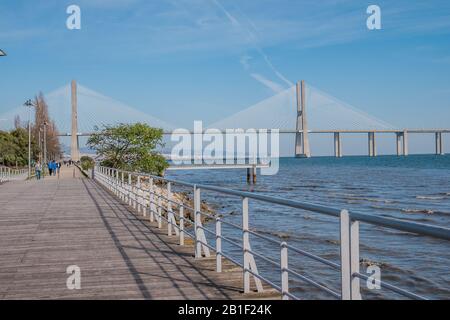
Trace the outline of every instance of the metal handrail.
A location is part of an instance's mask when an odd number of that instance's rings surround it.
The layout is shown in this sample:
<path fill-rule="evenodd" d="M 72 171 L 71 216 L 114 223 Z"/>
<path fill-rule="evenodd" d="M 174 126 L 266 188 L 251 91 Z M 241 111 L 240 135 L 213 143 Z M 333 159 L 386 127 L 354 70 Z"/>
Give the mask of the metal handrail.
<path fill-rule="evenodd" d="M 237 243 L 231 239 L 227 237 L 221 236 L 219 238 L 226 241 L 227 242 L 233 245 L 242 249 L 244 249 L 242 245 L 238 243 Z"/>
<path fill-rule="evenodd" d="M 327 265 L 331 267 L 339 270 L 341 267 L 340 265 L 331 261 L 327 259 L 322 258 L 316 255 L 312 254 L 308 252 L 295 247 L 291 246 L 287 244 L 286 247 L 294 251 L 310 258 L 317 261 Z"/>
<path fill-rule="evenodd" d="M 131 175 L 149 176 L 153 179 L 173 183 L 190 187 L 196 187 L 202 189 L 235 196 L 248 198 L 261 201 L 290 207 L 324 214 L 336 217 L 339 217 L 342 210 L 337 208 L 324 206 L 306 202 L 303 202 L 248 192 L 201 184 L 196 184 L 183 181 L 175 180 L 147 174 L 122 170 L 120 171 Z M 411 222 L 406 222 L 399 219 L 375 216 L 370 215 L 353 211 L 349 211 L 351 219 L 375 225 L 412 233 L 429 236 L 435 238 L 440 238 L 446 240 L 450 240 L 450 229 L 421 223 Z"/>
<path fill-rule="evenodd" d="M 28 170 L 26 169 L 15 169 L 8 167 L 4 166 L 0 166 L 0 182 L 7 182 L 17 177 L 25 176 L 28 174 Z"/>
<path fill-rule="evenodd" d="M 281 293 L 283 299 L 298 298 L 289 292 L 288 279 L 290 274 L 338 298 L 345 299 L 360 299 L 359 279 L 366 280 L 370 278 L 359 272 L 359 222 L 364 222 L 374 225 L 446 240 L 450 240 L 450 229 L 421 223 L 407 222 L 398 219 L 374 216 L 303 202 L 296 201 L 218 187 L 173 180 L 142 173 L 125 171 L 102 167 L 95 167 L 96 171 L 105 185 L 130 204 L 134 201 L 134 206 L 141 205 L 138 200 L 144 198 L 144 205 L 147 200 L 152 222 L 152 214 L 156 214 L 158 218 L 167 221 L 169 236 L 173 225 L 178 230 L 181 244 L 185 233 L 195 240 L 195 258 L 202 258 L 202 251 L 209 257 L 209 249 L 216 251 L 217 271 L 221 272 L 221 261 L 223 257 L 243 268 L 243 272 L 253 275 L 259 292 L 263 290 L 259 281 L 263 281 Z M 340 227 L 341 265 L 295 247 L 260 234 L 250 229 L 248 225 L 248 199 L 252 199 L 333 216 L 340 218 Z M 341 295 L 321 284 L 288 268 L 287 259 L 288 249 L 341 271 Z M 243 226 L 222 220 L 217 214 L 215 217 L 200 210 L 200 190 L 207 190 L 243 198 Z M 259 253 L 251 250 L 250 245 L 249 234 L 280 245 L 281 249 L 280 264 Z M 281 276 L 281 287 L 259 274 L 254 259 L 254 255 L 280 268 Z M 171 184 L 193 187 L 194 193 L 194 209 L 171 199 Z M 241 229 L 243 233 L 243 245 L 237 243 L 221 234 L 221 227 L 222 223 Z M 241 248 L 244 258 L 244 264 L 239 263 L 233 258 L 223 253 L 221 244 L 222 240 Z M 133 175 L 137 177 L 139 182 L 141 178 L 148 178 L 152 187 L 147 190 L 142 189 L 139 184 L 139 190 L 149 195 L 150 199 L 145 200 L 143 195 L 128 190 L 136 187 L 131 184 Z M 184 230 L 184 216 L 182 216 L 184 207 L 193 211 L 195 215 L 194 223 L 194 235 Z M 424 297 L 378 280 L 387 289 L 413 299 L 424 299 Z M 155 192 L 153 188 L 153 180 L 165 182 L 168 189 L 168 198 Z M 200 216 L 208 216 L 216 220 L 216 233 L 202 226 Z M 216 248 L 207 243 L 204 231 L 216 237 Z M 172 203 L 180 208 L 179 228 L 172 208 Z M 167 200 L 167 208 L 151 200 L 155 195 L 159 202 L 161 198 Z M 249 277 L 244 277 L 244 291 L 249 292 L 250 288 Z M 163 208 L 167 213 L 167 218 L 161 217 Z M 124 181 L 124 174 L 128 174 L 128 183 Z M 117 179 L 120 171 L 122 175 L 122 180 Z M 113 184 L 121 184 L 121 190 Z M 152 205 L 158 207 L 158 211 L 152 209 Z M 160 221 L 157 226 L 162 228 Z"/>
<path fill-rule="evenodd" d="M 200 184 L 195 184 L 173 180 L 155 176 L 151 176 L 152 178 L 188 186 L 196 187 L 201 189 L 213 191 L 239 197 L 244 197 L 265 202 L 291 207 L 324 214 L 336 217 L 339 217 L 342 210 L 336 208 L 319 205 L 306 202 L 302 202 L 276 197 L 263 195 L 247 192 Z M 407 222 L 399 219 L 375 216 L 357 212 L 349 211 L 350 219 L 375 225 L 412 233 L 429 236 L 446 240 L 450 240 L 450 229 L 421 223 L 411 222 Z"/>

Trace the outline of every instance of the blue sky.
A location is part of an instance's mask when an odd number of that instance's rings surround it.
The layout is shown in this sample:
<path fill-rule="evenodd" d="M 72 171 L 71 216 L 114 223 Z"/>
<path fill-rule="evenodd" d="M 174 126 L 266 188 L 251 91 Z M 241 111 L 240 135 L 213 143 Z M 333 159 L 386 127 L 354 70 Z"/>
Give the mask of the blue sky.
<path fill-rule="evenodd" d="M 318 1 L 284 0 L 77 0 L 67 1 L 57 0 L 35 1 L 16 0 L 0 2 L 0 46 L 9 56 L 0 58 L 0 113 L 16 107 L 39 91 L 49 92 L 75 79 L 85 86 L 167 121 L 189 128 L 194 120 L 213 122 L 256 103 L 301 79 L 365 111 L 400 127 L 450 127 L 450 1 L 361 1 L 339 0 Z M 382 12 L 382 30 L 370 31 L 366 28 L 366 8 L 372 4 L 380 5 Z M 70 31 L 66 27 L 66 7 L 71 4 L 80 5 L 82 14 L 82 29 Z"/>

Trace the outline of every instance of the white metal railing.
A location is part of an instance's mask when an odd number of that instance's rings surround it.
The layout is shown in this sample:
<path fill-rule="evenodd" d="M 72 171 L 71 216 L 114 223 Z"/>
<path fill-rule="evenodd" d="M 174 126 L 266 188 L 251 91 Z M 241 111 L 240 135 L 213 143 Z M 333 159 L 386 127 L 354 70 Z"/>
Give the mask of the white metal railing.
<path fill-rule="evenodd" d="M 263 291 L 262 281 L 280 292 L 283 299 L 300 299 L 289 291 L 289 277 L 308 283 L 336 298 L 346 300 L 361 300 L 360 281 L 369 278 L 360 272 L 359 241 L 359 222 L 450 241 L 450 229 L 413 222 L 406 222 L 398 219 L 375 216 L 308 203 L 213 186 L 189 183 L 136 172 L 131 172 L 98 166 L 92 171 L 94 179 L 117 196 L 121 200 L 149 218 L 150 222 L 156 221 L 161 229 L 163 219 L 167 224 L 168 236 L 178 235 L 180 245 L 184 245 L 184 237 L 188 236 L 195 241 L 195 257 L 198 259 L 211 256 L 211 250 L 216 252 L 216 272 L 222 272 L 222 259 L 225 258 L 242 268 L 244 293 L 251 292 L 250 281 L 252 276 L 258 292 Z M 249 226 L 249 199 L 300 209 L 337 217 L 340 223 L 340 264 L 334 262 L 288 244 L 252 231 Z M 241 198 L 242 204 L 242 226 L 202 211 L 201 206 L 201 189 Z M 288 267 L 289 255 L 294 253 L 309 258 L 339 272 L 341 280 L 340 293 Z M 280 249 L 280 260 L 276 261 L 251 249 L 250 234 L 262 240 L 277 244 Z M 255 256 L 263 260 L 280 272 L 280 283 L 277 284 L 260 274 L 255 261 Z M 185 203 L 177 201 L 173 198 L 172 187 L 176 185 L 192 188 L 194 200 L 193 208 Z M 427 299 L 422 296 L 388 283 L 377 280 L 386 289 L 412 299 Z M 224 252 L 222 248 L 223 241 L 242 250 L 242 263 Z M 242 231 L 242 239 L 238 240 L 222 234 L 222 224 Z M 210 230 L 202 225 L 202 216 L 215 220 L 215 231 Z M 215 246 L 208 244 L 205 232 L 215 237 Z M 194 225 L 192 233 L 185 229 L 187 221 Z M 186 217 L 187 212 L 194 214 L 193 220 Z M 148 181 L 147 187 L 143 187 L 142 181 Z M 160 181 L 161 187 L 156 187 L 156 181 Z M 167 203 L 162 206 L 162 199 Z M 178 208 L 178 216 L 174 213 Z M 167 195 L 163 196 L 163 189 Z"/>
<path fill-rule="evenodd" d="M 27 169 L 14 169 L 7 167 L 2 167 L 4 166 L 0 167 L 0 183 L 1 183 L 15 179 L 21 178 L 25 178 L 27 174 Z"/>

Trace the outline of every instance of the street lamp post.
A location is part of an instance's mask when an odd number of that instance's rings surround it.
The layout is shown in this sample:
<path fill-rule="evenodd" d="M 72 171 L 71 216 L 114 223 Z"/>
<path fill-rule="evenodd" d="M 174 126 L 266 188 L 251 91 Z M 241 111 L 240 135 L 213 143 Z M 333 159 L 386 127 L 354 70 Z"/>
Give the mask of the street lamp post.
<path fill-rule="evenodd" d="M 43 124 L 44 129 L 43 133 L 44 139 L 44 143 L 43 141 L 44 147 L 44 163 L 46 167 L 47 165 L 47 143 L 46 139 L 47 131 L 47 123 L 45 120 Z M 45 168 L 43 168 L 43 172 L 45 172 Z"/>
<path fill-rule="evenodd" d="M 27 100 L 24 105 L 29 108 L 28 130 L 28 177 L 30 180 L 31 176 L 31 108 L 34 107 L 33 102 L 32 104 L 31 100 Z"/>
<path fill-rule="evenodd" d="M 43 149 L 42 143 L 43 145 L 42 141 L 42 137 L 41 133 L 43 132 L 42 126 L 40 126 L 39 129 L 39 162 L 42 166 L 42 159 L 43 161 L 42 152 L 42 147 Z"/>

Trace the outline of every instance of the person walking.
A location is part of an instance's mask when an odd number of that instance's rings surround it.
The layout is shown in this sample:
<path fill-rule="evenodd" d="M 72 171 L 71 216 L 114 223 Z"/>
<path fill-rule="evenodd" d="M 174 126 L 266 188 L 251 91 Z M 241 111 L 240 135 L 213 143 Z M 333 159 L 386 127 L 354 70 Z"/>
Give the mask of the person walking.
<path fill-rule="evenodd" d="M 53 176 L 56 176 L 57 172 L 57 166 L 55 160 L 52 160 L 52 170 Z"/>
<path fill-rule="evenodd" d="M 52 176 L 53 170 L 53 168 L 52 161 L 49 161 L 47 167 L 48 165 L 49 175 L 50 176 Z"/>
<path fill-rule="evenodd" d="M 59 162 L 56 163 L 56 169 L 58 178 L 59 180 L 60 175 L 61 163 Z"/>
<path fill-rule="evenodd" d="M 39 161 L 37 163 L 36 161 L 35 167 L 35 171 L 36 179 L 39 180 L 41 179 L 41 175 L 42 167 Z"/>

